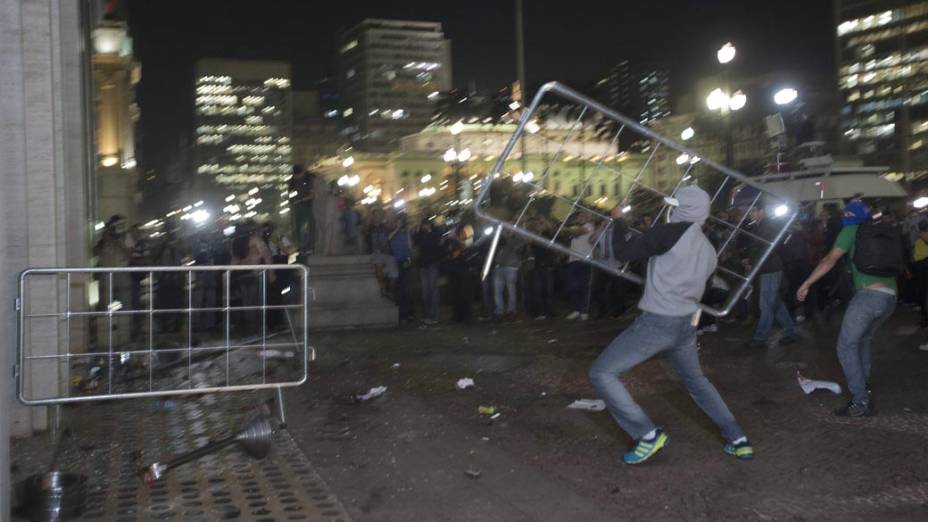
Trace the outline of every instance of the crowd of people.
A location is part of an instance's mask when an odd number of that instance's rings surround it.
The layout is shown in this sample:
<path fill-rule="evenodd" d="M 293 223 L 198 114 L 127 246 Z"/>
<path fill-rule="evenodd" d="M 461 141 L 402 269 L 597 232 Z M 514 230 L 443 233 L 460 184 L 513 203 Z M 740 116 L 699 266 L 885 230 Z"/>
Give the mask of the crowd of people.
<path fill-rule="evenodd" d="M 414 221 L 404 207 L 357 207 L 335 188 L 297 167 L 290 187 L 292 218 L 289 235 L 278 233 L 273 223 L 241 222 L 233 231 L 208 226 L 182 238 L 175 223 L 168 222 L 159 240 L 148 239 L 137 224 L 125 231 L 125 220 L 116 215 L 106 223 L 93 250 L 100 266 L 261 265 L 290 263 L 335 250 L 370 256 L 383 297 L 395 301 L 402 323 L 420 322 L 424 329 L 445 322 L 468 323 L 476 319 L 503 322 L 524 319 L 581 321 L 622 315 L 636 298 L 640 316 L 599 356 L 589 376 L 616 422 L 637 442 L 623 458 L 629 465 L 644 462 L 666 445 L 670 438 L 644 414 L 621 383 L 620 376 L 648 358 L 663 353 L 669 358 L 696 402 L 719 427 L 725 439 L 724 452 L 744 460 L 754 455 L 750 443 L 714 387 L 703 375 L 696 355 L 696 336 L 719 331 L 718 319 L 698 306 L 720 307 L 727 302 L 732 312 L 721 321 L 750 325 L 753 331 L 745 343 L 749 349 L 799 342 L 799 324 L 822 317 L 825 310 L 845 308 L 836 352 L 853 398 L 835 414 L 852 417 L 874 415 L 870 358 L 872 338 L 900 303 L 920 310 L 921 327 L 928 329 L 928 217 L 917 211 L 872 207 L 857 197 L 841 202 L 804 204 L 787 230 L 784 215 L 759 203 L 711 210 L 707 193 L 694 186 L 680 189 L 673 204 L 656 215 L 627 216 L 618 205 L 608 218 L 578 210 L 563 221 L 541 214 L 523 216 L 521 228 L 546 242 L 526 241 L 526 234 L 501 233 L 486 278 L 482 275 L 496 229 L 482 226 L 469 211 L 442 215 L 424 207 Z M 186 288 L 195 308 L 221 307 L 223 297 L 245 306 L 259 304 L 259 288 L 279 290 L 289 283 L 279 275 L 251 269 L 234 272 L 234 281 L 223 282 L 219 272 L 196 272 L 194 285 L 179 272 L 158 274 L 155 308 L 183 308 Z M 114 296 L 142 310 L 145 272 L 130 272 L 100 279 L 101 306 L 113 306 Z M 645 283 L 643 289 L 601 267 L 628 269 Z M 177 316 L 161 314 L 159 329 L 170 332 L 181 328 Z M 222 323 L 216 314 L 200 314 L 197 325 L 208 331 Z M 728 302 L 740 279 L 752 277 L 751 290 Z M 245 310 L 236 328 L 254 326 L 258 315 Z M 313 207 L 326 207 L 322 225 Z M 136 320 L 130 328 L 134 336 L 143 330 Z M 224 283 L 236 288 L 234 294 L 220 290 Z M 268 294 L 278 303 L 282 293 L 274 290 Z M 775 326 L 783 332 L 774 338 Z"/>

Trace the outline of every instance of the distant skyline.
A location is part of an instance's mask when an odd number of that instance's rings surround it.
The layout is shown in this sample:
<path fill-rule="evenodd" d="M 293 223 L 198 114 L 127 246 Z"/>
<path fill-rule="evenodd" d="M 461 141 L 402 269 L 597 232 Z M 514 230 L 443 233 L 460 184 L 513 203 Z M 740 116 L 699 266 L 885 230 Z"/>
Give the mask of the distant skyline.
<path fill-rule="evenodd" d="M 133 1 L 128 2 L 130 28 L 143 72 L 138 97 L 142 113 L 142 138 L 149 168 L 165 169 L 181 134 L 189 130 L 192 120 L 192 78 L 195 59 L 210 57 L 289 61 L 292 65 L 294 89 L 310 89 L 334 71 L 335 45 L 338 32 L 367 18 L 409 19 L 441 22 L 452 45 L 453 85 L 463 87 L 473 80 L 481 90 L 496 89 L 513 81 L 515 73 L 514 1 L 475 0 L 467 3 L 423 1 L 340 1 L 320 6 L 320 2 L 284 1 L 262 4 L 249 1 Z M 554 79 L 579 88 L 603 74 L 620 59 L 661 63 L 670 71 L 672 98 L 693 87 L 695 79 L 718 71 L 714 50 L 730 39 L 739 50 L 733 67 L 742 75 L 784 69 L 826 79 L 834 73 L 831 1 L 748 2 L 731 0 L 623 2 L 582 2 L 571 4 L 546 0 L 525 0 L 525 16 L 527 84 L 531 85 Z"/>

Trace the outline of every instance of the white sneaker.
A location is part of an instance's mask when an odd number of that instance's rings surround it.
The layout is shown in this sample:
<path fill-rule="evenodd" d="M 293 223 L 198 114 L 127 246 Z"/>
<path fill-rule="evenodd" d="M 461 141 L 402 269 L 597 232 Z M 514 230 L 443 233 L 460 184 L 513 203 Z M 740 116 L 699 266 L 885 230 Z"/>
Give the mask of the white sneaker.
<path fill-rule="evenodd" d="M 919 346 L 919 350 L 928 352 L 928 344 L 924 344 Z"/>
<path fill-rule="evenodd" d="M 582 321 L 586 321 L 589 319 L 589 315 L 585 313 L 581 313 L 579 317 L 580 320 Z"/>
<path fill-rule="evenodd" d="M 568 320 L 574 320 L 581 316 L 580 312 L 576 311 L 571 312 L 566 318 Z"/>

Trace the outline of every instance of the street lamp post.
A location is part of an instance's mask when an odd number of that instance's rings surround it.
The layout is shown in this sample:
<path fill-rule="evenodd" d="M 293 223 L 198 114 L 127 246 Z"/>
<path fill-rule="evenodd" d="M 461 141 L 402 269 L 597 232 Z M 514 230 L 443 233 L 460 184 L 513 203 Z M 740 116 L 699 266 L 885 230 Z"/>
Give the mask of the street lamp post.
<path fill-rule="evenodd" d="M 730 68 L 728 64 L 732 62 L 736 54 L 736 49 L 731 42 L 726 42 L 717 52 L 718 63 L 722 66 L 724 89 L 718 88 L 710 93 L 706 100 L 708 108 L 713 111 L 718 110 L 723 118 L 725 141 L 725 161 L 727 166 L 733 166 L 734 159 L 732 125 L 732 112 L 739 110 L 746 104 L 747 98 L 741 91 L 731 92 Z"/>
<path fill-rule="evenodd" d="M 451 162 L 453 170 L 454 190 L 455 199 L 459 199 L 461 195 L 461 166 L 458 157 L 461 149 L 460 144 L 460 135 L 463 130 L 463 123 L 460 120 L 451 127 L 450 131 L 454 138 L 454 154 L 451 155 Z M 448 161 L 448 155 L 446 152 L 446 161 Z"/>

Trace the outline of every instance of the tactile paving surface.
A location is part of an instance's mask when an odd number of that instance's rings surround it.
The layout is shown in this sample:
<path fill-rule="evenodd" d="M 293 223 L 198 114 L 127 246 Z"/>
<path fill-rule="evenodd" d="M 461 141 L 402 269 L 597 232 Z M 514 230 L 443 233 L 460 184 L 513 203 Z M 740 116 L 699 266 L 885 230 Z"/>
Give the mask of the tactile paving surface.
<path fill-rule="evenodd" d="M 74 436 L 66 442 L 59 460 L 61 469 L 86 475 L 88 479 L 88 493 L 83 514 L 78 520 L 93 521 L 203 521 L 226 520 L 259 521 L 350 521 L 349 515 L 319 476 L 286 431 L 276 432 L 271 454 L 260 462 L 231 447 L 170 471 L 150 488 L 144 485 L 138 475 L 139 469 L 155 461 L 164 462 L 175 456 L 235 432 L 240 424 L 261 409 L 269 393 L 249 392 L 182 397 L 168 403 L 147 399 L 114 401 L 86 405 L 67 410 Z M 33 461 L 37 470 L 49 456 L 38 455 Z M 211 367 L 207 362 L 202 369 L 208 373 Z"/>

